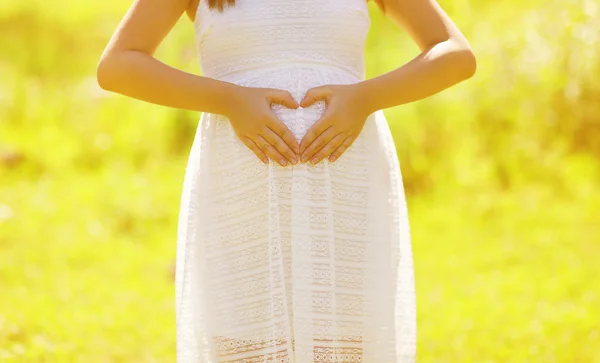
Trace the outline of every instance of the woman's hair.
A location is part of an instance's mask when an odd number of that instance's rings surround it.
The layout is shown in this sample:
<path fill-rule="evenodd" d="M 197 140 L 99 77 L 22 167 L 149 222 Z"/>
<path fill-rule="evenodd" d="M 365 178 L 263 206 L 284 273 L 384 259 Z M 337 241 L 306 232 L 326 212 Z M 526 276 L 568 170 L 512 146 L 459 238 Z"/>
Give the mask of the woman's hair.
<path fill-rule="evenodd" d="M 208 1 L 208 5 L 210 9 L 216 9 L 219 11 L 223 11 L 226 5 L 227 6 L 232 6 L 234 5 L 236 0 L 206 0 Z M 383 0 L 372 0 L 381 8 L 382 12 L 384 9 L 383 4 Z M 370 0 L 365 0 L 368 1 Z"/>
<path fill-rule="evenodd" d="M 224 11 L 225 5 L 229 6 L 233 6 L 235 4 L 235 0 L 208 0 L 208 5 L 210 9 L 216 9 L 220 11 Z"/>

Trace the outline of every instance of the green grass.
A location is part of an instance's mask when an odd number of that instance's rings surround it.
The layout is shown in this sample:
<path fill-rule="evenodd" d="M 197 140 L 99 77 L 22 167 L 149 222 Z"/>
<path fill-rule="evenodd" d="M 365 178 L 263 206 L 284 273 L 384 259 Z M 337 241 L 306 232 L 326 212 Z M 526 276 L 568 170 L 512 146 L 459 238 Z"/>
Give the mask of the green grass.
<path fill-rule="evenodd" d="M 598 5 L 588 0 L 575 0 L 558 4 L 537 1 L 496 3 L 461 0 L 441 2 L 470 39 L 479 58 L 476 77 L 432 98 L 386 111 L 395 138 L 409 201 L 418 294 L 418 362 L 531 363 L 600 363 L 600 187 L 600 109 Z M 117 1 L 57 3 L 9 0 L 0 4 L 0 51 L 0 362 L 173 362 L 175 358 L 175 293 L 171 272 L 175 255 L 176 223 L 185 165 L 199 115 L 148 104 L 101 91 L 95 83 L 95 67 L 106 41 L 129 4 Z M 372 76 L 391 69 L 418 54 L 414 43 L 373 9 L 373 24 L 367 46 L 368 75 Z M 198 74 L 191 24 L 184 17 L 157 52 L 164 62 Z"/>

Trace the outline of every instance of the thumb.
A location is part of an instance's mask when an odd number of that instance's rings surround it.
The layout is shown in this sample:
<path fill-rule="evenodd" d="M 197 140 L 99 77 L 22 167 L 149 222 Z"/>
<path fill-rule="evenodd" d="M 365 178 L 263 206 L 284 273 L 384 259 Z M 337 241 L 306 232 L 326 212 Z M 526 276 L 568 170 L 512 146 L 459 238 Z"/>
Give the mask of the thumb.
<path fill-rule="evenodd" d="M 291 94 L 287 91 L 283 90 L 272 90 L 267 97 L 270 103 L 275 103 L 280 104 L 293 109 L 298 108 L 298 104 Z"/>
<path fill-rule="evenodd" d="M 303 99 L 299 104 L 303 107 L 307 107 L 311 105 L 320 100 L 324 100 L 328 103 L 332 93 L 330 88 L 326 86 L 320 86 L 318 87 L 312 88 L 307 91 Z"/>

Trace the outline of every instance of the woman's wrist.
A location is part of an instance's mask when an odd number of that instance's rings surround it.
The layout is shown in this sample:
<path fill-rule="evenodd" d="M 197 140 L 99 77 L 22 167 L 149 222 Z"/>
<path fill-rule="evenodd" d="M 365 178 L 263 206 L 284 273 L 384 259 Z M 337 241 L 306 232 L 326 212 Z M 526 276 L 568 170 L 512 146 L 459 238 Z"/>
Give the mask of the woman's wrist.
<path fill-rule="evenodd" d="M 233 83 L 212 79 L 216 82 L 209 96 L 211 105 L 213 106 L 213 110 L 209 112 L 222 115 L 229 118 L 232 112 L 236 108 L 239 103 L 239 99 L 238 95 L 242 87 Z"/>
<path fill-rule="evenodd" d="M 356 92 L 356 97 L 357 105 L 367 116 L 375 112 L 380 110 L 376 101 L 377 94 L 372 88 L 369 80 L 363 80 L 363 81 L 353 84 L 354 92 Z"/>

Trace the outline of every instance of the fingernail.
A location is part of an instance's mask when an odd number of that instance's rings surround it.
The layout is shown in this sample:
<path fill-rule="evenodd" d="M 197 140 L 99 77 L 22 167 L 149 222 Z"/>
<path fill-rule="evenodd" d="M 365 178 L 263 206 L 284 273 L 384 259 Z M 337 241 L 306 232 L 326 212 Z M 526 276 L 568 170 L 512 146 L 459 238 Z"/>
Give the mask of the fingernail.
<path fill-rule="evenodd" d="M 268 158 L 265 158 L 261 160 L 266 164 L 268 164 L 269 160 Z"/>
<path fill-rule="evenodd" d="M 332 162 L 335 161 L 336 157 L 334 156 L 332 156 L 328 159 Z"/>
<path fill-rule="evenodd" d="M 313 158 L 311 161 L 311 162 L 313 165 L 317 163 L 317 158 Z"/>
<path fill-rule="evenodd" d="M 304 154 L 301 158 L 302 162 L 306 162 L 307 160 L 307 158 Z"/>
<path fill-rule="evenodd" d="M 281 159 L 280 162 L 281 165 L 284 166 L 288 163 L 283 159 Z"/>
<path fill-rule="evenodd" d="M 297 164 L 297 159 L 296 158 L 292 158 L 292 164 L 295 165 Z"/>

